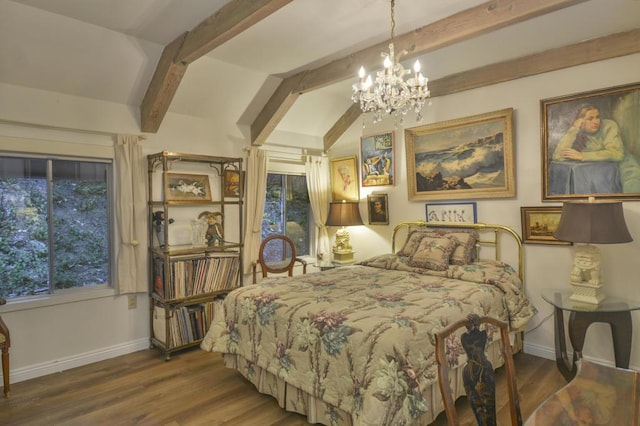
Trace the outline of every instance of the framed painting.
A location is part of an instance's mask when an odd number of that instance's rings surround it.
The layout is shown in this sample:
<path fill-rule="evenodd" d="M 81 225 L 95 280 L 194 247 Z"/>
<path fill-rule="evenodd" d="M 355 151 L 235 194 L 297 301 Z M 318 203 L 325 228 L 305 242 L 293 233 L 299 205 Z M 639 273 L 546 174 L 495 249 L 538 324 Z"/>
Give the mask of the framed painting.
<path fill-rule="evenodd" d="M 640 200 L 640 83 L 636 83 L 548 99 L 540 100 L 541 115 L 542 181 L 542 201 L 559 201 L 571 199 L 593 197 L 627 200 Z"/>
<path fill-rule="evenodd" d="M 351 201 L 359 201 L 359 190 L 358 175 L 357 156 L 330 159 L 331 187 L 332 201 L 340 201 L 344 200 Z"/>
<path fill-rule="evenodd" d="M 377 134 L 361 137 L 361 161 L 360 166 L 362 187 L 394 185 L 394 146 L 395 142 L 394 137 L 394 132 L 386 132 Z"/>
<path fill-rule="evenodd" d="M 211 202 L 211 193 L 209 175 L 169 173 L 167 173 L 167 181 L 165 189 L 166 199 L 168 201 Z"/>
<path fill-rule="evenodd" d="M 371 194 L 367 196 L 368 215 L 369 225 L 389 225 L 388 194 Z"/>
<path fill-rule="evenodd" d="M 458 203 L 429 203 L 425 204 L 426 212 L 426 218 L 427 222 L 432 222 L 477 223 L 477 210 L 475 202 L 460 202 Z"/>
<path fill-rule="evenodd" d="M 513 145 L 513 108 L 412 128 L 405 130 L 408 196 L 410 200 L 445 200 L 513 197 L 515 193 L 515 169 Z"/>
<path fill-rule="evenodd" d="M 228 169 L 223 171 L 224 189 L 223 195 L 226 197 L 240 197 L 241 195 L 243 182 L 240 171 L 236 170 L 230 170 Z"/>
<path fill-rule="evenodd" d="M 561 241 L 555 238 L 553 234 L 556 230 L 559 224 L 562 210 L 562 206 L 543 206 L 541 207 L 521 207 L 522 237 L 524 243 L 533 244 L 572 245 L 572 242 Z"/>

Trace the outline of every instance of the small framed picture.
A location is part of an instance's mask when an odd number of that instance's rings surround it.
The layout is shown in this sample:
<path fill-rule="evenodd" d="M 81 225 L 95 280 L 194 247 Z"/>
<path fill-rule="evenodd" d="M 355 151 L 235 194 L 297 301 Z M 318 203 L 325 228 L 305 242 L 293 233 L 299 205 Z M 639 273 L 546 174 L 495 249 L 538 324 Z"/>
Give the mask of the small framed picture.
<path fill-rule="evenodd" d="M 167 181 L 165 191 L 167 201 L 211 202 L 211 193 L 209 175 L 167 173 Z"/>
<path fill-rule="evenodd" d="M 360 164 L 362 184 L 363 187 L 380 186 L 394 186 L 394 165 L 395 161 L 394 154 L 394 132 L 385 132 L 383 133 L 375 134 L 361 137 L 361 164 Z"/>
<path fill-rule="evenodd" d="M 359 188 L 358 175 L 357 156 L 330 159 L 331 185 L 332 201 L 359 201 Z"/>
<path fill-rule="evenodd" d="M 224 197 L 240 197 L 243 183 L 242 184 L 241 173 L 237 170 L 225 170 L 223 175 L 224 179 Z"/>
<path fill-rule="evenodd" d="M 388 194 L 372 194 L 367 196 L 368 215 L 369 225 L 389 225 Z"/>
<path fill-rule="evenodd" d="M 522 233 L 523 242 L 529 244 L 573 245 L 571 242 L 557 240 L 553 235 L 559 224 L 562 210 L 562 206 L 542 206 L 540 207 L 521 207 Z"/>
<path fill-rule="evenodd" d="M 428 203 L 425 205 L 427 222 L 438 222 L 461 223 L 477 223 L 477 213 L 476 202 L 457 202 L 455 203 Z"/>

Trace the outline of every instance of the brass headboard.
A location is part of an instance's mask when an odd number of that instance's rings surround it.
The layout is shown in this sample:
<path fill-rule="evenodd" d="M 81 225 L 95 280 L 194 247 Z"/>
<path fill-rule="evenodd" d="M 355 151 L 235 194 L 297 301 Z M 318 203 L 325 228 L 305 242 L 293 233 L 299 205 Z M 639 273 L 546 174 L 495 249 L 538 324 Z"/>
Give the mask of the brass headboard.
<path fill-rule="evenodd" d="M 524 291 L 524 264 L 523 245 L 521 237 L 512 229 L 506 226 L 502 225 L 478 223 L 459 223 L 437 222 L 415 221 L 413 222 L 404 222 L 397 225 L 394 229 L 392 239 L 392 252 L 396 254 L 396 239 L 404 236 L 404 240 L 399 241 L 401 247 L 403 245 L 409 233 L 415 230 L 430 228 L 451 228 L 474 229 L 478 231 L 480 238 L 476 245 L 476 255 L 479 255 L 480 248 L 483 246 L 489 246 L 494 248 L 495 260 L 504 261 L 502 255 L 501 251 L 505 242 L 501 241 L 501 236 L 505 235 L 512 238 L 517 248 L 517 271 L 521 281 Z"/>

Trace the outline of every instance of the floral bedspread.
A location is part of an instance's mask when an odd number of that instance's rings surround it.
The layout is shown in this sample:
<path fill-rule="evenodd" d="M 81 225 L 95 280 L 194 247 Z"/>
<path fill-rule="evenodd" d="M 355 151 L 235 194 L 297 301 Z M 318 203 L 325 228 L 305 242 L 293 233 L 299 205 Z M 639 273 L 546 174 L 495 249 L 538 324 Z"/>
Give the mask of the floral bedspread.
<path fill-rule="evenodd" d="M 522 328 L 535 312 L 519 288 L 519 278 L 510 266 L 494 261 L 485 261 L 462 266 L 452 266 L 446 271 L 437 272 L 409 267 L 396 255 L 383 255 L 355 265 L 291 278 L 287 277 L 268 278 L 258 284 L 235 289 L 224 300 L 224 317 L 215 321 L 201 345 L 203 349 L 216 352 L 238 354 L 296 387 L 350 414 L 355 425 L 395 425 L 410 424 L 431 409 L 421 391 L 437 382 L 433 332 L 471 313 L 488 314 L 509 322 L 513 328 Z"/>

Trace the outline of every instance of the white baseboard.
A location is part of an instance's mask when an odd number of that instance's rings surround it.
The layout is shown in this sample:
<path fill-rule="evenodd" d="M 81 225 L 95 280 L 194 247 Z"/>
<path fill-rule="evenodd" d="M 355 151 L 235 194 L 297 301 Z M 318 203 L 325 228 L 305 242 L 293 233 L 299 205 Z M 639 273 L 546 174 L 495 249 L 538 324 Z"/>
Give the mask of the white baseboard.
<path fill-rule="evenodd" d="M 524 346 L 524 353 L 532 355 L 551 360 L 555 360 L 555 350 L 553 347 L 549 347 L 533 344 L 528 344 L 525 337 Z"/>
<path fill-rule="evenodd" d="M 55 373 L 58 373 L 66 370 L 123 355 L 150 348 L 149 338 L 142 338 L 137 340 L 110 347 L 75 355 L 65 358 L 24 367 L 10 371 L 10 382 L 15 383 Z"/>

